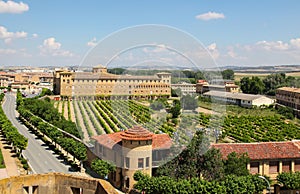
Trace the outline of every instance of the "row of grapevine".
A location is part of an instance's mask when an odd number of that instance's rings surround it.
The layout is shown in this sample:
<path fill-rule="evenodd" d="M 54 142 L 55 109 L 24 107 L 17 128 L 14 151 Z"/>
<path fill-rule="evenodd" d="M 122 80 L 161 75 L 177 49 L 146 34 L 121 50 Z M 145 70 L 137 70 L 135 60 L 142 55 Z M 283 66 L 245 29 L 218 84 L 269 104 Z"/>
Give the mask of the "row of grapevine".
<path fill-rule="evenodd" d="M 83 101 L 82 103 L 86 113 L 89 117 L 90 124 L 92 124 L 92 127 L 91 128 L 94 135 L 98 135 L 96 134 L 100 135 L 99 134 L 96 129 L 98 129 L 102 128 L 96 118 L 93 111 L 90 108 L 86 101 Z M 100 134 L 102 134 L 101 132 Z"/>
<path fill-rule="evenodd" d="M 295 139 L 300 139 L 300 130 L 299 126 L 291 123 L 287 123 L 283 118 L 277 115 L 265 117 L 263 116 L 247 116 L 243 115 L 241 116 L 237 116 L 227 115 L 223 120 L 223 122 L 220 127 L 221 127 L 223 133 L 222 135 L 223 137 L 227 136 L 232 138 L 239 142 L 257 142 L 280 141 L 285 141 Z M 206 126 L 210 126 L 214 121 L 213 117 L 212 120 L 209 115 L 200 114 L 197 118 L 202 125 L 206 127 Z"/>
<path fill-rule="evenodd" d="M 92 131 L 91 127 L 88 121 L 88 118 L 85 116 L 87 115 L 82 105 L 82 102 L 77 101 L 78 106 L 80 111 L 81 117 L 82 117 L 85 128 L 86 129 L 89 136 L 90 137 L 94 135 Z"/>
<path fill-rule="evenodd" d="M 93 104 L 96 108 L 101 116 L 106 122 L 109 126 L 113 132 L 115 132 L 119 131 L 119 129 L 116 125 L 104 111 L 99 105 L 97 100 L 96 102 L 93 102 Z"/>
<path fill-rule="evenodd" d="M 104 133 L 110 134 L 108 133 L 113 133 L 113 131 L 107 123 L 105 119 L 104 119 L 100 113 L 101 109 L 97 106 L 95 102 L 89 102 L 88 104 L 94 113 L 96 117 L 100 123 L 100 124 L 104 130 L 106 132 Z"/>
<path fill-rule="evenodd" d="M 126 129 L 131 127 L 135 124 L 136 124 L 134 120 L 128 116 L 122 108 L 121 105 L 117 105 L 115 102 L 114 105 L 113 104 L 115 111 L 113 111 L 113 108 L 111 106 L 112 101 L 101 101 L 101 105 L 102 103 L 106 108 L 107 112 L 108 111 L 115 116 L 115 117 L 119 122 L 121 130 L 122 129 Z"/>
<path fill-rule="evenodd" d="M 110 118 L 118 127 L 120 129 L 121 127 L 121 129 L 123 128 L 124 130 L 125 126 L 120 122 L 119 121 L 113 114 L 110 110 L 106 107 L 107 106 L 103 104 L 103 101 L 97 101 L 97 103 Z"/>

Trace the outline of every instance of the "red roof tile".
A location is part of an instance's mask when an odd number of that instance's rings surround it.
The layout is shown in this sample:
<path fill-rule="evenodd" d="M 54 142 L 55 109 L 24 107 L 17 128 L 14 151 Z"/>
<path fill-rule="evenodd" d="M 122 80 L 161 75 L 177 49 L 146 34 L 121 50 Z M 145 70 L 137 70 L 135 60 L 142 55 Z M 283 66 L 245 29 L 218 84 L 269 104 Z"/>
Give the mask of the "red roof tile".
<path fill-rule="evenodd" d="M 129 140 L 151 140 L 153 136 L 153 133 L 150 132 L 146 129 L 140 126 L 133 126 L 133 127 L 127 130 L 122 133 L 121 132 L 122 139 Z"/>
<path fill-rule="evenodd" d="M 211 146 L 217 149 L 220 149 L 223 158 L 226 158 L 228 154 L 232 152 L 241 153 L 248 153 L 249 158 L 252 160 L 278 159 L 300 158 L 300 141 L 289 141 L 287 142 L 272 142 L 250 143 L 230 143 L 212 144 Z"/>
<path fill-rule="evenodd" d="M 172 146 L 172 141 L 168 134 L 154 134 L 143 128 L 138 127 L 138 128 L 134 127 L 125 131 L 117 132 L 116 133 L 100 135 L 92 137 L 95 140 L 100 144 L 108 148 L 113 149 L 114 146 L 122 141 L 122 139 L 137 141 L 142 140 L 151 140 L 152 138 L 152 149 L 168 149 Z M 140 131 L 140 136 L 139 134 Z"/>

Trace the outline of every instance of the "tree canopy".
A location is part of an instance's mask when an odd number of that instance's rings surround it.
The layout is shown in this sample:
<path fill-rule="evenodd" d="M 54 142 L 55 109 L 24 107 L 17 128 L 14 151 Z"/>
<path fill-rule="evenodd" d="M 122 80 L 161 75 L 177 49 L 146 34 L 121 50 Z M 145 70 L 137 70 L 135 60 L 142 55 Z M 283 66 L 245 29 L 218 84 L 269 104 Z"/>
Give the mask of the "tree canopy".
<path fill-rule="evenodd" d="M 115 170 L 115 166 L 108 162 L 103 160 L 97 159 L 96 159 L 92 161 L 91 168 L 102 178 L 103 178 L 109 174 L 111 172 Z"/>

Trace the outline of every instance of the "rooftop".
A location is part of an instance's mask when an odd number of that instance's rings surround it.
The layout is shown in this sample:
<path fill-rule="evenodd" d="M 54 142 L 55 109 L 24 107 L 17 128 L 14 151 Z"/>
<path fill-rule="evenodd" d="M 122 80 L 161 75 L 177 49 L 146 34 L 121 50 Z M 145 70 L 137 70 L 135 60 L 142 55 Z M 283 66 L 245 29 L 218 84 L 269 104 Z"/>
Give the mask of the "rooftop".
<path fill-rule="evenodd" d="M 287 91 L 296 93 L 300 93 L 300 88 L 288 87 L 283 87 L 276 89 L 278 90 Z"/>
<path fill-rule="evenodd" d="M 122 140 L 122 139 L 129 140 L 137 141 L 142 140 L 151 140 L 152 138 L 152 149 L 168 149 L 172 146 L 172 141 L 168 134 L 154 134 L 150 132 L 146 129 L 140 126 L 135 126 L 125 131 L 118 132 L 109 134 L 105 134 L 92 137 L 95 140 L 100 144 L 108 148 L 113 149 L 113 147 L 117 144 L 121 144 Z"/>
<path fill-rule="evenodd" d="M 207 96 L 212 96 L 226 98 L 236 99 L 247 100 L 253 100 L 264 97 L 264 98 L 268 98 L 262 95 L 255 95 L 251 94 L 237 93 L 226 92 L 218 91 L 209 91 L 203 94 Z"/>
<path fill-rule="evenodd" d="M 133 127 L 127 130 L 122 133 L 121 134 L 121 138 L 125 140 L 151 140 L 154 134 L 150 132 L 146 129 L 140 126 L 133 126 Z"/>
<path fill-rule="evenodd" d="M 222 153 L 223 158 L 226 158 L 228 154 L 233 153 L 231 152 L 242 153 L 247 153 L 250 159 L 252 160 L 281 159 L 285 159 L 300 158 L 300 140 L 293 140 L 295 141 L 277 142 L 271 142 L 249 143 L 228 143 L 212 144 L 211 146 L 217 149 L 220 149 L 221 155 Z"/>

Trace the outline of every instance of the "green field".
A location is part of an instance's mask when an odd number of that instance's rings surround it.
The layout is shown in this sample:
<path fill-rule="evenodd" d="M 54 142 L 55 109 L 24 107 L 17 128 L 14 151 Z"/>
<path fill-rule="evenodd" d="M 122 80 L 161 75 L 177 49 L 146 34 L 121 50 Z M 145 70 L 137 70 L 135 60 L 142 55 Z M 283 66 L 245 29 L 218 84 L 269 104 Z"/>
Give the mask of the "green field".
<path fill-rule="evenodd" d="M 235 81 L 239 81 L 244 77 L 250 77 L 255 76 L 261 78 L 259 79 L 263 79 L 272 73 L 234 73 Z M 300 78 L 300 72 L 289 72 L 291 73 L 286 73 L 286 76 L 290 76 L 298 78 Z"/>

